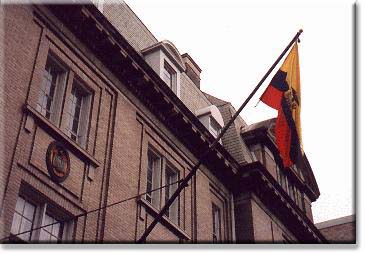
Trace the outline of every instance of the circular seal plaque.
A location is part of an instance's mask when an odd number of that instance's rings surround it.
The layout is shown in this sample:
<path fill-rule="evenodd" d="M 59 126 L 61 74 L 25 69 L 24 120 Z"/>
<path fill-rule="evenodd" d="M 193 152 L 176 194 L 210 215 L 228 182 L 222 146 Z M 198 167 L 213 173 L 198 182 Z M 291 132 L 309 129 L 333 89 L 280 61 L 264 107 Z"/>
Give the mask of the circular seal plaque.
<path fill-rule="evenodd" d="M 70 172 L 70 162 L 69 155 L 67 151 L 62 144 L 56 141 L 50 143 L 47 150 L 46 159 L 47 168 L 50 176 L 53 181 L 59 183 L 63 182 L 68 176 Z"/>

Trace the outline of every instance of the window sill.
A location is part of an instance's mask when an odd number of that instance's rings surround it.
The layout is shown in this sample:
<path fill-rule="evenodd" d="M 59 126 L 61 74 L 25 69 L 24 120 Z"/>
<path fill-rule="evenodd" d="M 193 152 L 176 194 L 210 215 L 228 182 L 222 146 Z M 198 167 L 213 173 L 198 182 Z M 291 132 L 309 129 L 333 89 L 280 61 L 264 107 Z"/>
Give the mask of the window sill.
<path fill-rule="evenodd" d="M 87 152 L 78 145 L 65 134 L 58 128 L 54 125 L 46 118 L 42 115 L 35 109 L 29 105 L 27 103 L 24 107 L 24 111 L 29 114 L 33 116 L 36 122 L 40 125 L 44 127 L 54 135 L 57 139 L 63 143 L 72 151 L 76 154 L 81 157 L 94 167 L 98 167 L 100 166 L 100 162 L 99 162 L 95 159 Z"/>
<path fill-rule="evenodd" d="M 177 225 L 170 220 L 170 219 L 165 216 L 163 216 L 161 220 L 161 223 L 168 227 L 171 230 L 177 235 L 181 238 L 186 238 L 184 239 L 189 240 L 191 239 L 189 235 Z M 148 202 L 145 198 L 142 197 L 136 201 L 141 205 L 144 206 L 148 213 L 155 217 L 158 215 L 159 211 Z"/>

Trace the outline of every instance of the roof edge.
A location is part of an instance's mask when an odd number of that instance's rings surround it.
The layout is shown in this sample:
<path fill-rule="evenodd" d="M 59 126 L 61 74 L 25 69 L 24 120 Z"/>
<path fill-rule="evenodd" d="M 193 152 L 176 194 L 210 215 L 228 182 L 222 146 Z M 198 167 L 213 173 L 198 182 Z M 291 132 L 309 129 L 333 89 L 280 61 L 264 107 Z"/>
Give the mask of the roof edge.
<path fill-rule="evenodd" d="M 350 215 L 334 219 L 328 220 L 329 221 L 325 221 L 318 223 L 315 224 L 315 225 L 318 229 L 322 229 L 326 228 L 340 225 L 348 223 L 355 222 L 356 221 L 356 217 L 353 213 L 352 215 Z"/>

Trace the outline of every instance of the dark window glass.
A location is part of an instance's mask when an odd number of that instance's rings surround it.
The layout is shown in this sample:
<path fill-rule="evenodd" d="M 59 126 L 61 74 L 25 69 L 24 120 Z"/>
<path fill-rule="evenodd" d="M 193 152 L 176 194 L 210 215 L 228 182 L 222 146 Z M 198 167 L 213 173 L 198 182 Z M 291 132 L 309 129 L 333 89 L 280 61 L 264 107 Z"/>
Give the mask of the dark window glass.
<path fill-rule="evenodd" d="M 165 185 L 167 185 L 165 188 L 165 202 L 169 201 L 168 200 L 171 196 L 176 190 L 178 185 L 177 180 L 178 182 L 178 173 L 174 170 L 167 166 L 165 169 Z M 168 217 L 174 222 L 178 223 L 178 197 L 173 203 L 169 209 L 165 214 Z"/>
<path fill-rule="evenodd" d="M 173 91 L 174 93 L 178 92 L 176 90 L 176 77 L 177 77 L 176 73 L 172 67 L 166 62 L 164 62 L 164 67 L 162 73 L 162 78 L 165 82 Z"/>
<path fill-rule="evenodd" d="M 146 188 L 148 193 L 146 195 L 146 200 L 150 202 L 153 205 L 158 208 L 160 207 L 160 190 L 154 191 L 151 190 L 161 187 L 161 182 L 160 178 L 161 164 L 160 162 L 161 160 L 160 156 L 159 156 L 150 150 L 148 152 L 147 179 L 147 184 Z"/>
<path fill-rule="evenodd" d="M 212 204 L 212 227 L 213 231 L 212 234 L 212 238 L 214 243 L 219 242 L 221 239 L 221 212 L 219 208 L 214 204 Z"/>
<path fill-rule="evenodd" d="M 62 76 L 65 72 L 65 71 L 53 58 L 49 56 L 47 60 L 43 76 L 40 93 L 38 98 L 37 107 L 36 107 L 39 112 L 48 119 L 56 121 L 56 116 L 54 115 L 58 112 L 56 108 L 59 105 L 55 105 L 55 99 L 57 91 L 58 86 L 62 86 L 63 79 Z"/>
<path fill-rule="evenodd" d="M 68 121 L 67 132 L 69 137 L 83 147 L 85 145 L 86 137 L 86 133 L 88 124 L 89 98 L 89 94 L 75 79 L 69 99 Z"/>

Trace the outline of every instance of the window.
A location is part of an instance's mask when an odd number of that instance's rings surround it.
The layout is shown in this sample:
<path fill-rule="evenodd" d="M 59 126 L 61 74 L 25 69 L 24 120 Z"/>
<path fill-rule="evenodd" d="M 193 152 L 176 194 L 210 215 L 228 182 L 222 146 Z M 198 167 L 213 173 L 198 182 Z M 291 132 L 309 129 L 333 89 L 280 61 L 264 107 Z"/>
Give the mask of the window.
<path fill-rule="evenodd" d="M 176 190 L 178 186 L 178 183 L 174 183 L 179 180 L 178 172 L 173 169 L 169 166 L 166 166 L 165 171 L 165 185 L 169 185 L 163 189 L 165 189 L 165 202 L 169 201 L 168 200 Z M 170 208 L 166 213 L 165 215 L 171 219 L 171 220 L 177 224 L 178 224 L 178 206 L 179 202 L 178 198 L 177 198 L 170 207 Z"/>
<path fill-rule="evenodd" d="M 219 208 L 214 204 L 212 204 L 212 230 L 213 228 L 212 234 L 212 238 L 214 243 L 219 242 L 221 239 L 221 212 Z"/>
<path fill-rule="evenodd" d="M 62 93 L 64 90 L 66 78 L 66 71 L 64 67 L 55 60 L 53 56 L 48 56 L 44 72 L 43 77 L 41 88 L 36 108 L 40 113 L 48 119 L 57 124 L 60 117 L 62 97 Z"/>
<path fill-rule="evenodd" d="M 174 93 L 178 92 L 176 90 L 176 73 L 172 67 L 166 62 L 164 62 L 164 67 L 163 69 L 162 78 L 165 82 L 173 91 Z"/>
<path fill-rule="evenodd" d="M 161 157 L 155 153 L 151 150 L 149 150 L 148 152 L 148 156 L 147 177 L 147 192 L 151 193 L 146 193 L 146 200 L 156 207 L 160 208 L 160 191 L 157 191 L 151 192 L 152 190 L 160 187 L 161 185 L 160 177 L 161 165 Z"/>
<path fill-rule="evenodd" d="M 11 228 L 11 234 L 14 235 L 13 239 L 17 241 L 21 240 L 27 242 L 31 241 L 52 242 L 60 242 L 63 240 L 69 240 L 71 233 L 72 223 L 67 223 L 61 222 L 61 217 L 54 215 L 55 210 L 47 203 L 37 204 L 23 197 L 18 196 L 17 200 Z M 38 230 L 34 230 L 23 234 L 19 234 L 35 228 L 53 223 L 57 223 L 56 224 L 45 227 Z"/>
<path fill-rule="evenodd" d="M 282 187 L 289 195 L 292 200 L 296 203 L 301 210 L 304 210 L 303 198 L 303 194 L 294 183 L 292 179 L 284 174 L 280 168 L 277 168 L 277 180 L 278 182 Z"/>
<path fill-rule="evenodd" d="M 287 181 L 286 177 L 287 178 L 282 170 L 278 167 L 277 168 L 277 180 L 278 182 L 282 187 L 286 192 L 287 190 Z"/>
<path fill-rule="evenodd" d="M 18 197 L 14 214 L 11 228 L 11 232 L 12 234 L 16 234 L 27 231 L 32 229 L 35 217 L 35 205 L 27 201 L 21 197 Z M 25 241 L 29 241 L 31 237 L 31 232 L 30 232 L 22 234 L 17 237 Z"/>
<path fill-rule="evenodd" d="M 147 193 L 145 197 L 147 201 L 155 207 L 160 210 L 162 202 L 166 203 L 172 195 L 178 188 L 179 175 L 179 171 L 174 168 L 166 159 L 153 150 L 149 148 L 147 155 L 147 182 L 146 191 Z M 174 200 L 168 211 L 164 215 L 177 225 L 179 225 L 179 197 Z M 167 186 L 159 190 L 153 191 L 151 190 L 157 189 L 162 186 Z M 162 200 L 160 199 L 162 194 Z"/>
<path fill-rule="evenodd" d="M 37 111 L 41 113 L 45 117 L 58 126 L 60 120 L 61 112 L 66 112 L 66 125 L 64 131 L 68 136 L 82 147 L 85 148 L 87 140 L 87 135 L 89 120 L 89 114 L 91 106 L 91 92 L 77 79 L 73 79 L 71 91 L 66 94 L 67 99 L 65 104 L 64 111 L 62 111 L 62 107 L 64 95 L 69 69 L 61 64 L 54 56 L 49 55 L 46 62 L 41 88 L 36 107 Z"/>
<path fill-rule="evenodd" d="M 210 116 L 209 130 L 211 134 L 213 134 L 214 137 L 217 137 L 219 134 L 221 130 L 221 127 L 214 118 Z"/>
<path fill-rule="evenodd" d="M 254 145 L 250 147 L 251 153 L 254 158 L 259 161 L 263 164 L 264 164 L 262 153 L 262 149 L 261 145 L 257 144 L 255 145 Z"/>
<path fill-rule="evenodd" d="M 70 138 L 79 144 L 83 147 L 85 147 L 88 122 L 90 103 L 90 94 L 76 79 L 74 81 L 71 93 L 69 97 L 69 108 L 67 113 L 68 115 L 67 133 Z"/>
<path fill-rule="evenodd" d="M 51 224 L 53 225 L 48 226 L 41 229 L 40 237 L 40 241 L 44 241 L 48 242 L 55 241 L 61 241 L 62 237 L 62 230 L 61 223 L 58 223 L 59 221 L 54 217 L 53 216 L 46 213 L 43 220 L 42 225 L 43 226 Z M 52 223 L 56 223 L 58 224 L 54 224 Z"/>

